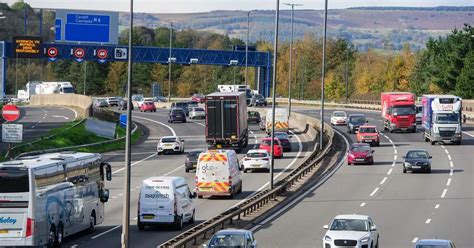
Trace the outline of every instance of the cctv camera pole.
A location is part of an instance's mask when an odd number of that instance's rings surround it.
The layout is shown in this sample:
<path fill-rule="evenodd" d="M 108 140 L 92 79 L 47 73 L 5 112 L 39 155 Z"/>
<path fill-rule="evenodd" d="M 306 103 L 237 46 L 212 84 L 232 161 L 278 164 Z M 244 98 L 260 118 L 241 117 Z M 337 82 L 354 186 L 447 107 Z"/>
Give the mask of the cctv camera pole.
<path fill-rule="evenodd" d="M 126 168 L 124 180 L 124 194 L 123 211 L 122 228 L 121 247 L 123 248 L 129 248 L 129 238 L 130 216 L 130 196 L 131 174 L 131 140 L 132 110 L 132 100 L 131 102 L 132 89 L 131 85 L 132 81 L 132 51 L 133 29 L 133 0 L 130 0 L 130 29 L 129 33 L 128 56 L 128 69 L 127 92 L 127 113 L 126 134 L 125 157 L 125 168 Z"/>
<path fill-rule="evenodd" d="M 277 76 L 277 72 L 276 68 L 277 68 L 278 45 L 278 39 L 279 17 L 279 0 L 276 1 L 275 24 L 274 49 L 273 60 L 273 68 L 272 103 L 272 118 L 271 141 L 271 155 L 270 178 L 270 189 L 274 189 L 274 180 L 273 176 L 274 166 L 274 148 L 275 116 L 276 86 Z"/>
<path fill-rule="evenodd" d="M 327 24 L 327 16 L 328 0 L 325 0 L 324 22 L 324 27 L 323 44 L 323 48 L 322 69 L 322 73 L 321 104 L 321 121 L 321 127 L 319 147 L 322 149 L 324 144 L 323 145 L 324 139 L 324 103 L 325 95 L 324 88 L 325 84 L 326 54 L 326 44 Z"/>
<path fill-rule="evenodd" d="M 172 102 L 171 101 L 171 66 L 172 60 L 171 62 L 172 52 L 172 38 L 173 22 L 170 22 L 170 29 L 169 46 L 169 56 L 168 60 L 169 68 L 169 73 L 168 80 L 169 78 L 168 85 L 168 103 Z"/>
<path fill-rule="evenodd" d="M 249 37 L 250 19 L 250 11 L 248 11 L 247 14 L 247 27 L 246 44 L 246 55 L 245 75 L 245 85 L 247 88 L 248 82 L 248 53 Z"/>

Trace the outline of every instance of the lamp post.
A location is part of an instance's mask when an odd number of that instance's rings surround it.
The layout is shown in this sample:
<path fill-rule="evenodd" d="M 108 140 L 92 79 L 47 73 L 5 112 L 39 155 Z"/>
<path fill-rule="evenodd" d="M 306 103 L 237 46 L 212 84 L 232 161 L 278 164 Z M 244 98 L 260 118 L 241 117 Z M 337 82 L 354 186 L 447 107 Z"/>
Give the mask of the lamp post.
<path fill-rule="evenodd" d="M 172 44 L 173 22 L 170 22 L 170 29 L 169 46 L 169 50 L 168 67 L 169 67 L 168 70 L 169 75 L 168 76 L 168 103 L 172 102 L 171 101 L 171 76 L 172 52 Z"/>
<path fill-rule="evenodd" d="M 274 180 L 273 176 L 274 170 L 274 142 L 275 124 L 274 126 L 275 120 L 275 110 L 276 92 L 277 70 L 276 71 L 277 66 L 278 46 L 278 40 L 279 18 L 279 0 L 276 0 L 275 24 L 275 26 L 274 47 L 273 62 L 273 71 L 272 106 L 272 118 L 271 141 L 271 155 L 270 178 L 270 189 L 274 189 Z"/>
<path fill-rule="evenodd" d="M 126 134 L 125 157 L 125 166 L 124 189 L 123 214 L 122 225 L 121 248 L 129 248 L 129 238 L 130 216 L 130 196 L 131 174 L 131 140 L 132 110 L 132 103 L 131 99 L 132 93 L 132 85 L 131 87 L 132 79 L 132 58 L 133 24 L 133 0 L 130 0 L 130 25 L 128 51 L 128 67 L 127 90 L 127 113 Z"/>
<path fill-rule="evenodd" d="M 328 0 L 325 0 L 324 21 L 324 25 L 323 46 L 322 69 L 322 73 L 321 100 L 321 114 L 320 112 L 321 118 L 321 125 L 320 130 L 321 128 L 319 145 L 320 149 L 322 149 L 324 144 L 323 145 L 324 139 L 324 107 L 325 91 L 324 93 L 325 86 L 325 82 L 326 62 L 326 45 L 327 25 L 327 16 Z"/>
<path fill-rule="evenodd" d="M 291 6 L 291 31 L 290 50 L 289 70 L 288 95 L 288 111 L 289 117 L 291 114 L 291 98 L 292 100 L 291 93 L 292 73 L 293 65 L 293 60 L 292 62 L 293 56 L 293 51 L 294 31 L 294 7 L 297 6 L 301 6 L 304 4 L 284 3 L 284 5 Z"/>
<path fill-rule="evenodd" d="M 245 63 L 245 85 L 247 88 L 248 82 L 248 53 L 249 39 L 250 21 L 250 15 L 251 11 L 247 11 L 247 27 L 246 44 L 246 53 L 245 58 L 246 56 Z M 235 82 L 234 83 L 235 85 Z"/>

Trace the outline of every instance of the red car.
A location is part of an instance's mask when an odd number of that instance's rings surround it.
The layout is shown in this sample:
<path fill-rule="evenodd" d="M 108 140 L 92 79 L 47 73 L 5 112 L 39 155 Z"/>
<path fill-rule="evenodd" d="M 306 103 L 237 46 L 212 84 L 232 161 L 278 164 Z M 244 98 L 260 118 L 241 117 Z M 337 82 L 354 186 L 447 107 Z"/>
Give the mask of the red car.
<path fill-rule="evenodd" d="M 205 96 L 201 94 L 195 94 L 193 95 L 191 100 L 194 102 L 201 103 L 205 103 Z"/>
<path fill-rule="evenodd" d="M 140 111 L 143 112 L 148 112 L 146 111 L 152 112 L 156 112 L 156 107 L 154 103 L 155 102 L 145 102 L 140 105 Z"/>
<path fill-rule="evenodd" d="M 347 157 L 347 163 L 348 165 L 357 164 L 367 164 L 372 165 L 374 162 L 373 156 L 374 150 L 372 150 L 370 145 L 365 143 L 355 143 L 350 146 L 350 148 Z"/>
<path fill-rule="evenodd" d="M 380 146 L 380 136 L 376 128 L 376 126 L 372 125 L 362 125 L 364 126 L 360 126 L 358 131 L 357 132 L 356 138 L 358 143 L 368 143 L 375 146 Z"/>
<path fill-rule="evenodd" d="M 274 156 L 277 158 L 282 158 L 283 156 L 283 148 L 278 138 L 274 138 Z M 266 150 L 270 155 L 271 153 L 271 138 L 263 138 L 260 144 L 259 150 L 260 149 Z"/>

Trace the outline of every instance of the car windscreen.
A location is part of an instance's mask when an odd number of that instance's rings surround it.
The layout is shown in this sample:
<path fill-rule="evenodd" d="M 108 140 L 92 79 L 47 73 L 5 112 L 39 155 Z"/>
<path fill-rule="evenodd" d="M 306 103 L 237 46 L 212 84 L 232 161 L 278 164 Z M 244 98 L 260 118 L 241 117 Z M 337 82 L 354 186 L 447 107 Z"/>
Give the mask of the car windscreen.
<path fill-rule="evenodd" d="M 411 159 L 427 159 L 429 156 L 427 152 L 423 151 L 409 151 L 406 156 L 406 158 Z"/>
<path fill-rule="evenodd" d="M 29 192 L 29 182 L 28 171 L 27 169 L 10 167 L 2 167 L 0 170 L 0 193 L 20 193 Z"/>
<path fill-rule="evenodd" d="M 172 143 L 176 142 L 176 138 L 162 138 L 161 142 L 164 143 Z"/>
<path fill-rule="evenodd" d="M 264 99 L 263 95 L 257 95 L 256 98 L 260 100 L 263 100 Z"/>
<path fill-rule="evenodd" d="M 366 232 L 370 229 L 368 227 L 368 223 L 366 220 L 346 219 L 338 219 L 334 220 L 331 226 L 330 230 L 337 231 L 355 231 Z"/>
<path fill-rule="evenodd" d="M 364 116 L 352 116 L 354 117 L 350 117 L 350 122 L 354 124 L 360 124 L 365 123 L 366 120 Z"/>
<path fill-rule="evenodd" d="M 376 133 L 376 129 L 372 127 L 362 127 L 359 129 L 359 133 Z"/>
<path fill-rule="evenodd" d="M 267 157 L 267 154 L 266 153 L 258 152 L 254 152 L 250 153 L 246 153 L 248 154 L 245 156 L 252 158 L 260 158 Z"/>
<path fill-rule="evenodd" d="M 416 111 L 415 106 L 396 106 L 395 108 L 394 106 L 392 111 L 394 115 L 411 115 L 416 114 Z"/>
<path fill-rule="evenodd" d="M 254 117 L 259 116 L 259 113 L 255 111 L 249 111 L 248 114 L 248 116 L 250 116 Z"/>
<path fill-rule="evenodd" d="M 241 248 L 246 247 L 245 238 L 243 235 L 233 234 L 220 235 L 218 234 L 213 237 L 209 243 L 209 247 L 218 248 Z"/>
<path fill-rule="evenodd" d="M 457 113 L 438 113 L 436 114 L 435 123 L 440 124 L 455 124 L 459 123 L 460 119 L 460 115 Z"/>
<path fill-rule="evenodd" d="M 63 93 L 74 93 L 74 88 L 72 87 L 66 87 L 62 88 Z"/>
<path fill-rule="evenodd" d="M 199 112 L 204 112 L 205 111 L 204 108 L 195 108 L 192 110 Z"/>
<path fill-rule="evenodd" d="M 370 151 L 370 146 L 353 146 L 351 149 L 351 151 L 356 152 L 366 152 Z"/>
<path fill-rule="evenodd" d="M 333 115 L 335 117 L 345 117 L 346 115 L 342 112 L 334 112 Z"/>

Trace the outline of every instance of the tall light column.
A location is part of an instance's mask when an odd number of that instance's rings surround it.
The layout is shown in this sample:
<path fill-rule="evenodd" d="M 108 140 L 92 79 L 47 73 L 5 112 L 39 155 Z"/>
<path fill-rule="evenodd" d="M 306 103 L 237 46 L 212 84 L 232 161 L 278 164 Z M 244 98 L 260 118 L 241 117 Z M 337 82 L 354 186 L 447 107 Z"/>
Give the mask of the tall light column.
<path fill-rule="evenodd" d="M 275 124 L 274 126 L 275 120 L 275 110 L 276 92 L 277 70 L 276 71 L 277 66 L 278 52 L 278 40 L 279 18 L 279 0 L 276 0 L 275 24 L 275 26 L 274 47 L 273 62 L 273 71 L 272 106 L 272 118 L 271 141 L 271 155 L 270 178 L 270 189 L 274 189 L 274 180 L 273 176 L 274 172 L 274 140 Z"/>
<path fill-rule="evenodd" d="M 325 0 L 324 22 L 324 27 L 323 44 L 322 73 L 321 100 L 321 111 L 320 115 L 321 121 L 321 128 L 320 139 L 319 143 L 320 149 L 322 149 L 324 144 L 324 107 L 325 91 L 324 93 L 325 86 L 325 82 L 326 62 L 326 45 L 327 25 L 327 16 L 328 0 Z"/>

